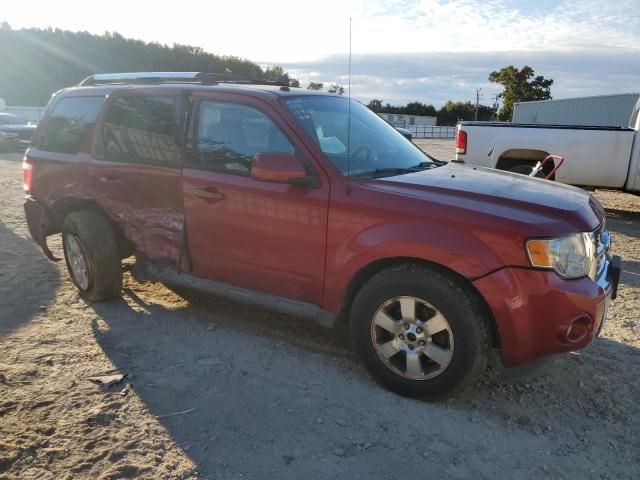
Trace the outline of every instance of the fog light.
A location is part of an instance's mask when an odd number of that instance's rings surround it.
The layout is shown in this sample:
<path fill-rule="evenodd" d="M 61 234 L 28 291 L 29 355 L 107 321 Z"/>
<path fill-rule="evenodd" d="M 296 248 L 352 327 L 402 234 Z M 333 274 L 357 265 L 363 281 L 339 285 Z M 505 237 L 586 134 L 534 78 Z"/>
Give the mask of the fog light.
<path fill-rule="evenodd" d="M 572 320 L 568 323 L 559 328 L 558 335 L 560 342 L 567 344 L 576 344 L 582 341 L 588 336 L 592 326 L 592 321 L 590 317 L 586 315 L 582 315 Z"/>

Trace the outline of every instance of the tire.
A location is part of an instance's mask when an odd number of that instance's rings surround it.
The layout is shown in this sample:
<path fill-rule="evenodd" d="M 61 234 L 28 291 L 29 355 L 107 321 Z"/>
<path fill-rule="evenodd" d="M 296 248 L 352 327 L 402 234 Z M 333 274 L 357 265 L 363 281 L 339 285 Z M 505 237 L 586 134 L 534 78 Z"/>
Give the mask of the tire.
<path fill-rule="evenodd" d="M 435 400 L 439 400 L 456 396 L 474 384 L 485 370 L 490 353 L 490 321 L 485 308 L 475 293 L 452 275 L 440 269 L 416 265 L 407 264 L 385 270 L 373 276 L 357 294 L 352 306 L 350 316 L 351 335 L 353 346 L 371 374 L 380 384 L 401 395 Z M 410 325 L 411 331 L 406 329 L 403 301 L 411 311 L 410 298 L 414 299 L 415 322 Z M 392 333 L 378 325 L 385 315 L 393 321 L 393 330 L 397 329 L 397 323 L 401 323 L 401 330 Z M 387 360 L 382 358 L 392 354 Z M 416 324 L 424 326 L 422 330 Z M 400 347 L 396 353 L 391 352 Z M 410 373 L 409 362 L 412 366 Z"/>
<path fill-rule="evenodd" d="M 120 296 L 122 285 L 122 265 L 115 233 L 107 218 L 100 212 L 95 210 L 80 210 L 68 214 L 63 221 L 62 230 L 63 245 L 67 267 L 70 277 L 83 298 L 95 302 L 106 301 Z"/>
<path fill-rule="evenodd" d="M 524 165 L 519 165 L 514 167 L 509 170 L 510 172 L 524 175 L 529 176 L 531 172 L 532 172 L 534 167 L 530 165 L 522 164 Z M 535 176 L 537 178 L 542 178 L 544 179 L 546 175 L 543 171 L 539 171 Z"/>

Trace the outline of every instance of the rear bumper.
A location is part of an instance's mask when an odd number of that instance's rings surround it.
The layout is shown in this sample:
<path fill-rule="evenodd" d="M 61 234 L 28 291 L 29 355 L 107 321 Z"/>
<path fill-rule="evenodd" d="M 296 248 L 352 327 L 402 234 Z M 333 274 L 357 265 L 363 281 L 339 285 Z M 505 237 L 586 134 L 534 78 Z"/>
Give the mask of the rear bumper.
<path fill-rule="evenodd" d="M 583 348 L 597 336 L 606 318 L 608 302 L 615 296 L 620 273 L 620 259 L 614 256 L 597 282 L 587 278 L 564 280 L 553 272 L 520 268 L 505 268 L 472 282 L 486 300 L 494 315 L 498 332 L 503 361 L 506 366 L 525 365 L 547 355 Z"/>
<path fill-rule="evenodd" d="M 31 197 L 26 197 L 24 205 L 25 215 L 29 230 L 33 239 L 41 248 L 46 257 L 53 261 L 60 261 L 53 254 L 48 247 L 47 242 L 47 236 L 52 233 L 52 223 L 50 218 L 47 214 L 46 209 L 39 203 Z"/>

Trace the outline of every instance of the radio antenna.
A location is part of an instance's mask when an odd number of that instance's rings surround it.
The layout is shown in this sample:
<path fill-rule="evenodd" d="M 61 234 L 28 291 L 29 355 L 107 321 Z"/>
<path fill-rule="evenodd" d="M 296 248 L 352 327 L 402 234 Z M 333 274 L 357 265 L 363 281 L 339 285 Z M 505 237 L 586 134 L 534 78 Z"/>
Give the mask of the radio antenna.
<path fill-rule="evenodd" d="M 347 178 L 351 177 L 350 176 L 350 156 L 351 152 L 350 147 L 351 121 L 351 76 L 352 50 L 352 19 L 350 16 L 349 21 L 349 45 L 348 68 L 348 115 L 347 138 Z M 349 189 L 350 182 L 347 182 L 347 194 L 351 193 Z"/>

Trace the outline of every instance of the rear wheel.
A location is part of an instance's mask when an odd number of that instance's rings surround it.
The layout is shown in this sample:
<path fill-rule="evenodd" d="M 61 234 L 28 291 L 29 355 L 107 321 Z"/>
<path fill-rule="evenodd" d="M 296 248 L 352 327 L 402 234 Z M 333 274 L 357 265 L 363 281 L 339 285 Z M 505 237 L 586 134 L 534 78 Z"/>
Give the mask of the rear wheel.
<path fill-rule="evenodd" d="M 70 213 L 65 217 L 62 227 L 62 235 L 65 258 L 70 277 L 82 296 L 89 300 L 97 302 L 108 300 L 120 295 L 122 284 L 122 264 L 115 233 L 107 218 L 100 212 L 93 210 L 82 210 Z"/>
<path fill-rule="evenodd" d="M 369 280 L 356 296 L 351 311 L 351 331 L 353 344 L 372 376 L 386 387 L 402 395 L 438 399 L 454 396 L 474 384 L 485 369 L 490 349 L 488 318 L 476 295 L 454 277 L 439 269 L 413 265 L 405 265 L 380 272 Z"/>

